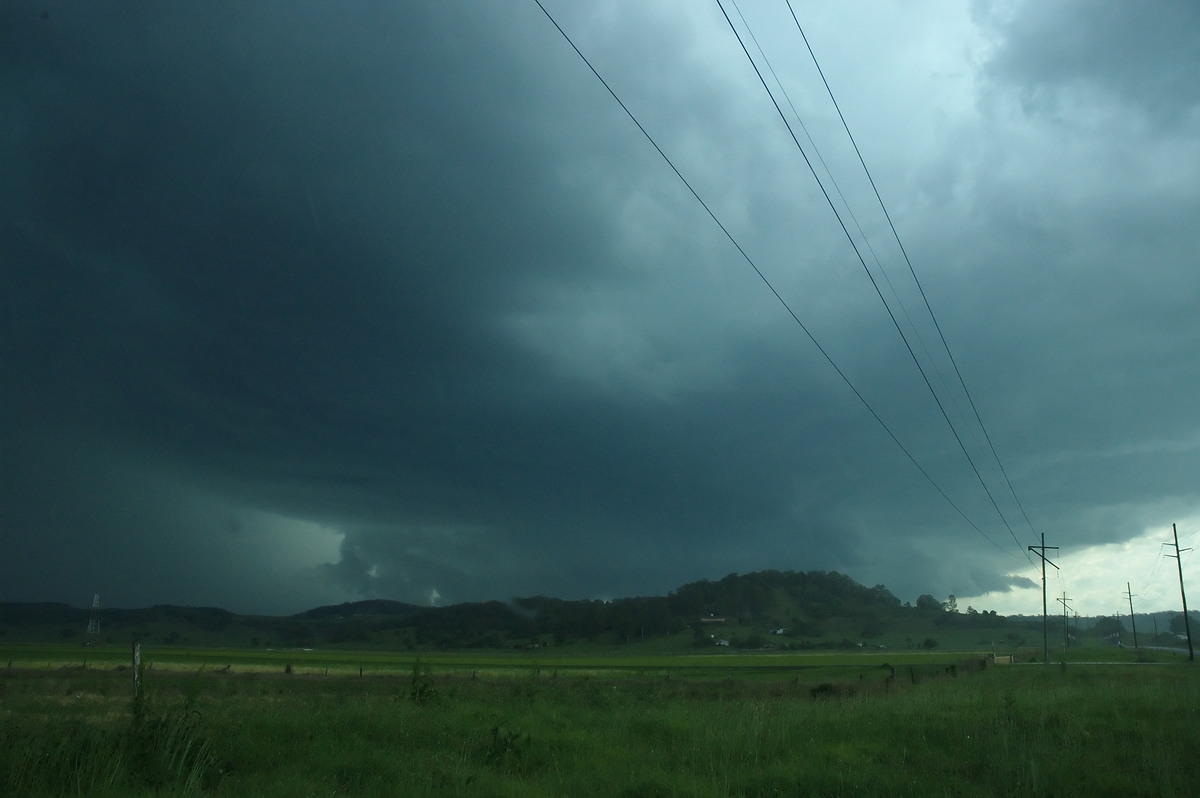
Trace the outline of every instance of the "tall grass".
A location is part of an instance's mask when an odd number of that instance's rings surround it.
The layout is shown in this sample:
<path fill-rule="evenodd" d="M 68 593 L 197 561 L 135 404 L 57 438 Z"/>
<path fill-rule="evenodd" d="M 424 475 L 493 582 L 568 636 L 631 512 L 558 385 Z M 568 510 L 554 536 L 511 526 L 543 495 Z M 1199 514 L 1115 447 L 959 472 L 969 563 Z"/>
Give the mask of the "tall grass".
<path fill-rule="evenodd" d="M 145 794 L 195 795 L 216 784 L 212 742 L 207 738 L 199 711 L 193 706 L 199 691 L 198 673 L 181 702 L 160 707 L 144 690 L 134 690 L 125 707 L 119 706 L 120 699 L 107 700 L 112 691 L 104 673 L 93 672 L 62 683 L 54 679 L 44 680 L 45 692 L 28 694 L 19 711 L 5 706 L 5 721 L 0 727 L 0 764 L 3 768 L 0 795 L 27 796 L 122 796 Z"/>
<path fill-rule="evenodd" d="M 656 678 L 587 679 L 534 671 L 506 678 L 445 677 L 420 663 L 407 675 L 361 678 L 271 674 L 206 674 L 203 681 L 163 676 L 154 680 L 155 704 L 138 728 L 129 705 L 98 674 L 20 675 L 8 679 L 0 708 L 0 765 L 8 775 L 0 794 L 31 795 L 444 796 L 793 796 L 1190 795 L 1200 781 L 1199 730 L 1193 721 L 1200 706 L 1200 671 L 1187 666 L 1016 666 L 957 676 L 901 672 L 891 681 L 884 669 L 823 687 L 790 679 L 695 680 Z"/>

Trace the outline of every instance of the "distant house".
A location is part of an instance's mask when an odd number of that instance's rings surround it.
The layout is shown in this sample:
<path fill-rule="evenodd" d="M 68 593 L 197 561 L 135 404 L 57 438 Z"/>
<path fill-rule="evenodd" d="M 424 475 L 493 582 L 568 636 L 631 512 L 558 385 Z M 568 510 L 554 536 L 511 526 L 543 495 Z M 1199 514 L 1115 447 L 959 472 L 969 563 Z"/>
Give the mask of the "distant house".
<path fill-rule="evenodd" d="M 780 627 L 782 628 L 776 628 L 771 630 L 770 633 L 774 635 L 784 635 L 787 629 Z"/>
<path fill-rule="evenodd" d="M 727 639 L 717 639 L 715 645 L 720 646 L 728 647 L 731 645 Z"/>
<path fill-rule="evenodd" d="M 700 618 L 700 623 L 705 624 L 726 624 L 726 618 L 722 617 L 718 617 L 710 615 L 711 616 Z"/>

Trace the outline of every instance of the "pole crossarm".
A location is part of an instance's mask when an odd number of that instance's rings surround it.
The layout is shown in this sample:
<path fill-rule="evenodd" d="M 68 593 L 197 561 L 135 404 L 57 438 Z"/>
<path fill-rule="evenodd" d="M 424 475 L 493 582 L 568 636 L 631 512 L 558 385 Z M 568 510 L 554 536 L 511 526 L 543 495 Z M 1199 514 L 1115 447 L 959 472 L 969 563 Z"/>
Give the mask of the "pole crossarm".
<path fill-rule="evenodd" d="M 1167 554 L 1163 556 L 1176 558 L 1178 568 L 1181 596 L 1183 606 L 1183 610 L 1185 629 L 1187 635 L 1189 652 L 1189 661 L 1194 661 L 1194 651 L 1183 578 L 1181 554 L 1186 551 L 1190 551 L 1190 548 L 1180 549 L 1178 539 L 1176 524 L 1172 523 L 1173 537 L 1173 542 L 1165 545 L 1173 545 L 1175 549 L 1175 554 Z"/>
<path fill-rule="evenodd" d="M 1064 650 L 1069 649 L 1069 635 L 1068 612 L 1073 609 L 1069 604 L 1070 598 L 1064 593 L 1062 597 L 1056 599 L 1063 607 L 1064 629 Z"/>
<path fill-rule="evenodd" d="M 1053 550 L 1057 552 L 1059 547 L 1045 545 L 1045 536 L 1043 532 L 1040 537 L 1040 545 L 1028 545 L 1028 550 L 1037 553 L 1041 561 L 1043 612 L 1044 663 L 1049 664 L 1048 649 L 1048 631 L 1046 585 L 1046 571 L 1045 567 L 1047 563 L 1053 566 L 1056 570 L 1060 570 L 1058 566 L 1046 557 L 1046 550 Z"/>
<path fill-rule="evenodd" d="M 1128 597 L 1131 619 L 1132 630 L 1134 643 L 1134 649 L 1138 648 L 1136 625 L 1136 621 L 1132 599 L 1138 594 L 1132 594 L 1130 585 L 1127 581 L 1127 590 L 1125 596 Z"/>

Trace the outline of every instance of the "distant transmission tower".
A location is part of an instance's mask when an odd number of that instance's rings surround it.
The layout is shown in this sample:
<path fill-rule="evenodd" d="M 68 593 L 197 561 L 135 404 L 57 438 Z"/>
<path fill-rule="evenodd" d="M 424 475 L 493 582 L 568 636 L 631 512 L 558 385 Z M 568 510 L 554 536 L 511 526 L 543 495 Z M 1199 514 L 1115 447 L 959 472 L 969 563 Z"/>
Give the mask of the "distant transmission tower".
<path fill-rule="evenodd" d="M 97 592 L 94 596 L 86 634 L 86 645 L 90 645 L 98 639 L 100 633 L 99 610 L 99 596 Z"/>

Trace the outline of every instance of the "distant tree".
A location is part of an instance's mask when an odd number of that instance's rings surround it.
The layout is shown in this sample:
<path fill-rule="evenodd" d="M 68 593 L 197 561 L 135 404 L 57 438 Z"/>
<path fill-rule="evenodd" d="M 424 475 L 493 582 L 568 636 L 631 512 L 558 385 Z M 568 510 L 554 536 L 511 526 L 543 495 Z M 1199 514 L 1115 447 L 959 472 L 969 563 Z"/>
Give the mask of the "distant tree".
<path fill-rule="evenodd" d="M 917 598 L 916 607 L 918 610 L 926 612 L 940 611 L 944 608 L 939 601 L 931 595 L 927 594 L 922 594 Z"/>
<path fill-rule="evenodd" d="M 943 610 L 947 612 L 954 613 L 958 611 L 956 596 L 954 594 L 950 594 L 947 600 L 941 604 Z"/>
<path fill-rule="evenodd" d="M 878 584 L 869 590 L 869 594 L 873 600 L 890 607 L 897 607 L 901 605 L 899 599 L 895 596 L 882 584 Z"/>
<path fill-rule="evenodd" d="M 924 648 L 930 650 L 934 649 L 938 647 L 938 642 L 933 638 L 927 638 L 923 641 L 922 646 Z"/>
<path fill-rule="evenodd" d="M 1121 634 L 1125 630 L 1121 621 L 1118 617 L 1100 616 L 1095 623 L 1094 628 L 1097 633 L 1105 637 Z"/>
<path fill-rule="evenodd" d="M 1184 617 L 1182 613 L 1178 613 L 1173 615 L 1169 623 L 1170 632 L 1177 635 L 1186 634 L 1187 629 L 1184 621 Z M 1197 613 L 1190 613 L 1190 621 L 1194 629 L 1198 622 Z"/>

